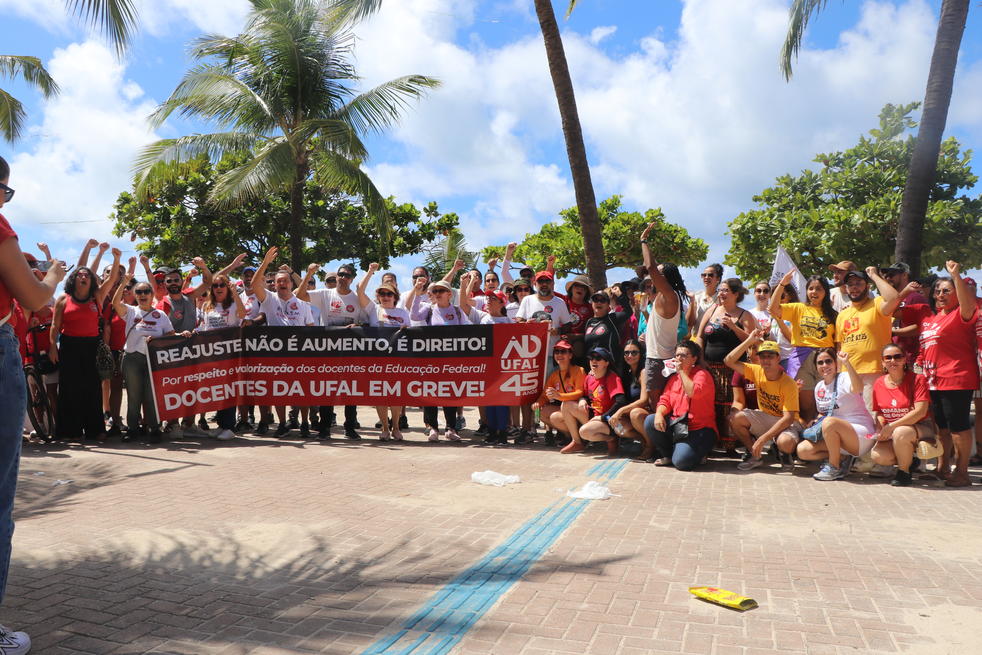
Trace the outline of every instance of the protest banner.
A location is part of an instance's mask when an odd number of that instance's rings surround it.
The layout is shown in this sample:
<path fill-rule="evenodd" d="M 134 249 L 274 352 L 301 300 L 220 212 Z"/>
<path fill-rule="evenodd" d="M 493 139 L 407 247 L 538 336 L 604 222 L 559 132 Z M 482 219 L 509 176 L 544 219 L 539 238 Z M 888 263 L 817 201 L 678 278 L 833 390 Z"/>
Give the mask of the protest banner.
<path fill-rule="evenodd" d="M 158 415 L 162 421 L 239 405 L 294 406 L 342 405 L 464 406 L 513 405 L 531 402 L 540 394 L 544 379 L 548 340 L 548 323 L 396 328 L 245 327 L 208 331 L 186 338 L 178 336 L 155 339 L 148 344 L 148 359 Z"/>

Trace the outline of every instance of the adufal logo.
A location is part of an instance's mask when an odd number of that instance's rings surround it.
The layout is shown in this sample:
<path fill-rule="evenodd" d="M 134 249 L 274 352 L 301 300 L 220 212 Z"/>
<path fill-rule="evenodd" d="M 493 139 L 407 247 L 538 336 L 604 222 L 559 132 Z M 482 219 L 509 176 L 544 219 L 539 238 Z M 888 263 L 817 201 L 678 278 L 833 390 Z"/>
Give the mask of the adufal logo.
<path fill-rule="evenodd" d="M 503 351 L 500 362 L 502 371 L 515 371 L 514 375 L 509 376 L 500 386 L 500 391 L 518 396 L 534 393 L 538 388 L 538 381 L 540 374 L 539 356 L 543 348 L 542 338 L 532 335 L 524 335 L 511 338 Z"/>
<path fill-rule="evenodd" d="M 854 317 L 847 320 L 843 322 L 843 335 L 849 335 L 856 332 L 860 327 L 860 322 L 858 317 Z"/>

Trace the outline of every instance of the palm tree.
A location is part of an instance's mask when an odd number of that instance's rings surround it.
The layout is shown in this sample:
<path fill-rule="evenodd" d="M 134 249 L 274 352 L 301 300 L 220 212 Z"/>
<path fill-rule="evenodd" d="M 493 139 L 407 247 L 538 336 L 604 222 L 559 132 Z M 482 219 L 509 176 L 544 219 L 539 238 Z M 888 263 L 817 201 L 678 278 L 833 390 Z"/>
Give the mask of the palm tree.
<path fill-rule="evenodd" d="M 151 124 L 157 128 L 176 111 L 183 116 L 211 121 L 225 131 L 161 140 L 145 148 L 136 160 L 137 193 L 143 195 L 179 168 L 163 164 L 188 161 L 204 154 L 216 160 L 228 152 L 250 151 L 249 160 L 219 177 L 208 200 L 218 206 L 229 206 L 260 197 L 275 190 L 287 188 L 290 194 L 290 256 L 293 269 L 300 270 L 305 236 L 301 230 L 305 182 L 311 177 L 323 186 L 361 197 L 370 213 L 377 218 L 383 239 L 390 232 L 385 200 L 359 165 L 369 156 L 360 135 L 381 131 L 398 120 L 401 112 L 439 82 L 421 75 L 404 76 L 357 95 L 352 85 L 359 79 L 350 61 L 353 43 L 351 25 L 380 6 L 380 0 L 250 0 L 252 8 L 243 32 L 236 37 L 206 36 L 194 42 L 190 54 L 201 63 L 189 70 L 170 97 L 151 115 Z"/>
<path fill-rule="evenodd" d="M 118 53 L 122 52 L 129 40 L 137 16 L 132 0 L 65 0 L 66 8 L 69 12 L 77 15 L 90 24 L 101 29 L 111 41 Z M 28 56 L 0 55 L 0 78 L 14 78 L 19 76 L 27 83 L 41 91 L 46 99 L 58 94 L 59 88 L 38 58 Z M 22 103 L 0 88 L 0 133 L 9 144 L 20 138 L 26 116 Z"/>
<path fill-rule="evenodd" d="M 914 275 L 919 274 L 923 227 L 931 189 L 935 181 L 940 148 L 950 102 L 959 49 L 967 18 L 969 0 L 943 0 L 926 88 L 922 114 L 915 143 L 901 205 L 895 248 L 895 258 L 910 265 Z M 792 76 L 791 62 L 799 50 L 804 32 L 810 18 L 824 8 L 829 0 L 794 0 L 791 7 L 788 32 L 781 54 L 781 68 L 787 80 Z"/>
<path fill-rule="evenodd" d="M 596 201 L 571 78 L 562 41 L 551 0 L 533 0 L 543 36 L 547 58 L 560 112 L 582 233 L 587 272 L 594 288 L 605 288 L 607 284 L 601 225 L 599 220 Z M 567 14 L 575 8 L 576 0 L 571 0 Z"/>

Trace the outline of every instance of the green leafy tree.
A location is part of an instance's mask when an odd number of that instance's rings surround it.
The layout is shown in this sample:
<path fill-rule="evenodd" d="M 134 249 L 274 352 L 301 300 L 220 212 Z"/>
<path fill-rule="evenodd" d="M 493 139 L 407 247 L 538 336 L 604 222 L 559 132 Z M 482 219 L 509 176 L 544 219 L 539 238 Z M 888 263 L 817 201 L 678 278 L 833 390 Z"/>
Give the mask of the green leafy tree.
<path fill-rule="evenodd" d="M 897 106 L 887 104 L 880 114 L 880 126 L 848 151 L 817 155 L 818 170 L 803 170 L 799 176 L 785 175 L 776 179 L 777 184 L 752 198 L 761 207 L 741 214 L 728 224 L 732 246 L 725 260 L 743 277 L 764 277 L 770 273 L 776 246 L 783 245 L 797 260 L 804 274 L 826 274 L 828 265 L 847 259 L 862 265 L 890 265 L 894 260 L 899 211 L 916 138 L 910 132 L 918 126 L 910 116 L 919 103 Z M 961 194 L 961 190 L 971 189 L 978 179 L 970 169 L 971 151 L 961 152 L 958 141 L 951 137 L 942 143 L 926 214 L 921 260 L 928 268 L 942 266 L 946 259 L 956 259 L 966 268 L 982 265 L 982 200 Z"/>
<path fill-rule="evenodd" d="M 290 217 L 290 194 L 284 190 L 232 207 L 215 206 L 207 201 L 221 176 L 248 160 L 248 154 L 228 154 L 215 166 L 204 156 L 183 164 L 171 164 L 176 170 L 146 195 L 123 192 L 117 199 L 112 217 L 115 221 L 114 234 L 144 240 L 137 249 L 158 264 L 178 266 L 199 255 L 225 264 L 241 252 L 247 253 L 252 261 L 258 262 L 270 246 L 286 247 Z M 307 180 L 304 194 L 303 231 L 310 236 L 299 255 L 301 263 L 356 260 L 364 270 L 373 260 L 386 267 L 391 257 L 420 253 L 443 233 L 454 230 L 459 220 L 455 213 L 441 215 L 435 201 L 420 210 L 410 203 L 398 204 L 391 198 L 385 200 L 392 224 L 391 239 L 379 239 L 375 221 L 363 206 L 340 194 L 327 192 L 313 180 Z"/>
<path fill-rule="evenodd" d="M 362 93 L 356 93 L 357 75 L 352 60 L 353 24 L 379 7 L 380 0 L 250 0 L 252 8 L 242 33 L 234 37 L 208 35 L 192 43 L 191 56 L 199 62 L 189 70 L 170 97 L 151 115 L 152 126 L 159 127 L 174 113 L 215 124 L 222 131 L 161 140 L 145 148 L 136 159 L 137 195 L 143 195 L 156 178 L 178 170 L 165 164 L 187 161 L 203 155 L 215 160 L 225 153 L 248 151 L 252 154 L 243 164 L 220 175 L 206 202 L 222 208 L 234 207 L 283 190 L 289 191 L 289 256 L 294 268 L 300 268 L 304 241 L 312 235 L 305 231 L 305 192 L 311 179 L 329 193 L 340 192 L 360 198 L 376 222 L 380 239 L 389 239 L 390 223 L 385 200 L 360 165 L 369 156 L 361 136 L 382 131 L 396 122 L 409 105 L 439 83 L 420 74 L 397 78 Z"/>
<path fill-rule="evenodd" d="M 599 203 L 598 214 L 603 236 L 605 271 L 614 268 L 634 268 L 641 264 L 640 235 L 649 223 L 655 223 L 648 239 L 653 255 L 663 261 L 669 261 L 680 266 L 695 266 L 705 258 L 709 248 L 702 239 L 691 237 L 686 229 L 668 222 L 660 209 L 649 209 L 643 213 L 622 210 L 620 196 L 615 195 Z M 545 224 L 538 233 L 528 234 L 515 250 L 514 259 L 539 270 L 545 269 L 547 255 L 556 255 L 555 267 L 557 275 L 582 274 L 586 268 L 577 207 L 561 210 L 562 222 Z M 492 246 L 483 249 L 483 259 L 503 258 L 505 247 Z"/>
<path fill-rule="evenodd" d="M 895 259 L 909 263 L 915 275 L 921 268 L 921 255 L 928 246 L 927 237 L 932 192 L 936 185 L 935 173 L 939 158 L 944 156 L 942 140 L 951 98 L 958 56 L 969 9 L 969 0 L 942 0 L 937 30 L 924 97 L 924 107 L 914 148 L 911 155 L 896 227 Z M 806 27 L 811 17 L 824 9 L 829 0 L 793 0 L 790 8 L 788 32 L 781 54 L 781 67 L 786 79 L 790 79 L 792 71 L 791 62 L 799 50 Z"/>

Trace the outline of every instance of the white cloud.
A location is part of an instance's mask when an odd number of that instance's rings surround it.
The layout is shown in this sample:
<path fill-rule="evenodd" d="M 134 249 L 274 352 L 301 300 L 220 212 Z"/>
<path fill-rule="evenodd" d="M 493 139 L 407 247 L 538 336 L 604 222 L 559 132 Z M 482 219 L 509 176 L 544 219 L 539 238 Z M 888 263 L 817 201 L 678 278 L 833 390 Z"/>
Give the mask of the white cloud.
<path fill-rule="evenodd" d="M 176 26 L 183 26 L 189 23 L 204 33 L 215 33 L 227 35 L 233 35 L 240 32 L 250 8 L 248 0 L 143 0 L 140 5 L 141 26 L 153 35 L 165 34 Z"/>
<path fill-rule="evenodd" d="M 592 30 L 589 39 L 592 44 L 596 45 L 602 42 L 603 40 L 616 33 L 617 29 L 617 26 L 598 26 Z"/>
<path fill-rule="evenodd" d="M 61 83 L 62 94 L 44 104 L 41 124 L 32 127 L 31 149 L 14 154 L 11 162 L 13 179 L 17 181 L 17 204 L 10 207 L 10 219 L 33 240 L 41 239 L 73 245 L 90 234 L 104 239 L 109 237 L 110 222 L 106 218 L 118 194 L 131 186 L 130 170 L 137 148 L 155 138 L 146 125 L 146 117 L 155 106 L 135 82 L 125 79 L 125 68 L 103 44 L 91 41 L 56 50 L 48 66 L 49 70 Z"/>

